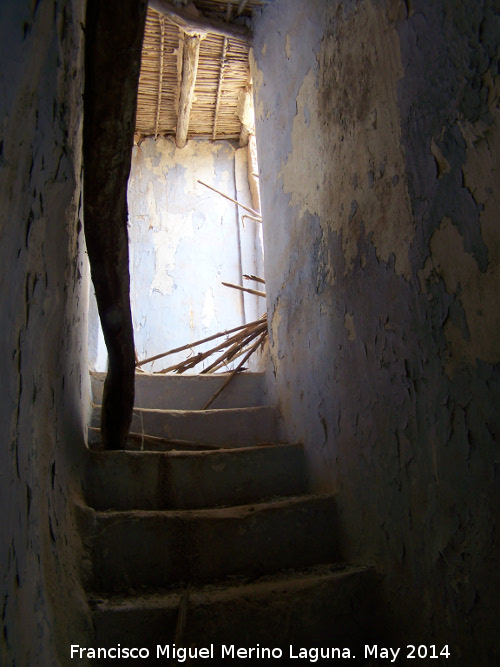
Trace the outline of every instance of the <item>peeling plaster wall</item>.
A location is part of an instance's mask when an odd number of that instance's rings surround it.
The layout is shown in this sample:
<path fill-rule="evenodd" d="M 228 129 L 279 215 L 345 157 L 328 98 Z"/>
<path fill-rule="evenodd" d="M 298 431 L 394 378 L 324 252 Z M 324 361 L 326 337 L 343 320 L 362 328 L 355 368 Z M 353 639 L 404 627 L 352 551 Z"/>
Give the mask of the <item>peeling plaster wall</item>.
<path fill-rule="evenodd" d="M 85 598 L 79 583 L 78 562 L 80 554 L 72 500 L 79 492 L 77 476 L 84 445 L 84 430 L 89 402 L 86 350 L 86 317 L 88 281 L 84 265 L 83 238 L 79 216 L 81 156 L 81 99 L 83 87 L 82 30 L 85 3 L 75 0 L 36 3 L 17 0 L 4 0 L 0 7 L 0 308 L 2 314 L 0 372 L 1 473 L 0 578 L 0 665 L 44 666 L 68 663 L 69 642 L 88 643 L 91 630 Z"/>
<path fill-rule="evenodd" d="M 262 270 L 262 246 L 256 222 L 241 219 L 236 205 L 200 184 L 200 180 L 246 204 L 251 201 L 247 173 L 246 149 L 237 149 L 230 142 L 189 141 L 183 149 L 176 148 L 175 142 L 167 137 L 156 140 L 148 139 L 134 147 L 129 188 L 129 223 L 131 298 L 135 343 L 139 358 L 143 359 L 256 319 L 265 312 L 265 302 L 257 297 L 247 298 L 237 291 L 223 286 L 221 281 L 242 284 L 242 273 L 255 274 Z M 104 370 L 106 362 L 105 348 L 95 311 L 90 332 L 91 364 L 95 370 Z M 186 352 L 144 366 L 148 370 L 159 370 L 185 359 Z M 213 347 L 216 341 L 196 350 Z M 246 281 L 246 286 L 259 287 Z"/>
<path fill-rule="evenodd" d="M 500 393 L 499 223 L 499 5 L 495 1 L 454 3 L 450 0 L 309 2 L 274 0 L 256 20 L 252 60 L 266 255 L 266 272 L 272 360 L 279 399 L 291 440 L 305 441 L 313 484 L 319 490 L 337 490 L 346 558 L 374 563 L 382 573 L 389 634 L 402 643 L 449 644 L 454 665 L 490 665 L 498 663 L 498 545 Z"/>

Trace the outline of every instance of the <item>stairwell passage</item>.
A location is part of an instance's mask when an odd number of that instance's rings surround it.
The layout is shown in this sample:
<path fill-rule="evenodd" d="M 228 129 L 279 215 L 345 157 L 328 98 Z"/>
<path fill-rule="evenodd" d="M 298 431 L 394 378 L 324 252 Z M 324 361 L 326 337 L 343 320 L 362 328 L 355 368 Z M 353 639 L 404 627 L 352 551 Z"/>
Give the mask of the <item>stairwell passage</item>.
<path fill-rule="evenodd" d="M 267 404 L 263 374 L 242 374 L 237 377 L 209 411 L 199 409 L 224 380 L 224 375 L 182 376 L 136 376 L 136 403 L 132 428 L 139 434 L 130 440 L 128 451 L 99 451 L 96 430 L 89 450 L 81 528 L 87 555 L 82 571 L 94 620 L 96 649 L 122 651 L 120 664 L 136 664 L 124 649 L 141 649 L 146 664 L 256 664 L 269 659 L 282 665 L 308 663 L 350 655 L 350 664 L 363 664 L 363 645 L 371 640 L 377 580 L 372 568 L 344 564 L 339 541 L 335 495 L 310 494 L 303 445 L 285 443 L 278 408 Z M 94 401 L 99 404 L 102 376 L 92 377 Z"/>

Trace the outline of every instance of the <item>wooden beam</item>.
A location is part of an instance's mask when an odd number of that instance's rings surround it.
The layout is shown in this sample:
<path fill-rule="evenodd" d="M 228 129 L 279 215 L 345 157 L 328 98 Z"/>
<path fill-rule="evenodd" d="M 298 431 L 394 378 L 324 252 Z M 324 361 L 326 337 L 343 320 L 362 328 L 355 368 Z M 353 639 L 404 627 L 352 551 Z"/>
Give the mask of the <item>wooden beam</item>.
<path fill-rule="evenodd" d="M 187 10 L 176 6 L 167 0 L 149 0 L 149 7 L 155 11 L 163 15 L 185 32 L 191 34 L 205 35 L 209 33 L 216 34 L 229 38 L 236 39 L 249 43 L 251 42 L 251 32 L 245 27 L 240 25 L 227 23 L 214 19 L 209 18 L 200 13 L 196 16 Z"/>
<path fill-rule="evenodd" d="M 240 0 L 237 12 L 238 17 L 243 12 L 248 1 L 249 0 Z"/>
<path fill-rule="evenodd" d="M 257 282 L 263 284 L 265 284 L 265 280 L 257 276 L 250 274 L 252 275 L 243 274 L 243 278 L 248 280 Z"/>
<path fill-rule="evenodd" d="M 222 92 L 222 88 L 225 68 L 227 63 L 227 59 L 226 59 L 228 44 L 228 39 L 224 37 L 222 52 L 220 62 L 220 66 L 219 77 L 214 118 L 212 139 L 215 141 L 217 132 L 217 127 L 218 115 L 220 103 Z"/>
<path fill-rule="evenodd" d="M 158 86 L 157 109 L 155 125 L 155 140 L 157 139 L 159 130 L 159 125 L 161 109 L 162 94 L 163 82 L 164 60 L 164 44 L 165 40 L 164 36 L 165 32 L 165 19 L 161 15 L 160 20 L 161 37 L 160 54 L 159 77 Z"/>
<path fill-rule="evenodd" d="M 186 34 L 184 40 L 182 79 L 176 133 L 176 144 L 178 148 L 183 148 L 186 144 L 189 125 L 190 114 L 193 101 L 198 66 L 201 37 L 198 35 L 191 36 Z"/>
<path fill-rule="evenodd" d="M 176 118 L 178 117 L 179 113 L 180 95 L 182 84 L 183 54 L 184 50 L 184 40 L 185 34 L 180 29 L 178 32 L 178 41 L 179 45 L 176 50 L 177 60 L 177 84 L 175 92 L 174 109 Z"/>

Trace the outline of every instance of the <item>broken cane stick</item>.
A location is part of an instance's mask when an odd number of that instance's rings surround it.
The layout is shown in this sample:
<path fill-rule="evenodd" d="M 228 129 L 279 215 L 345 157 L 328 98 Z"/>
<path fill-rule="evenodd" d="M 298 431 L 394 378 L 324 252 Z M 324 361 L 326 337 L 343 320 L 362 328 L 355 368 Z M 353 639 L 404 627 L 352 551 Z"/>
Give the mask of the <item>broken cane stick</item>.
<path fill-rule="evenodd" d="M 205 405 L 201 410 L 206 410 L 226 387 L 242 367 L 251 355 L 258 347 L 264 340 L 267 335 L 267 329 L 250 348 L 250 349 L 238 366 L 233 370 L 220 388 L 214 395 Z"/>

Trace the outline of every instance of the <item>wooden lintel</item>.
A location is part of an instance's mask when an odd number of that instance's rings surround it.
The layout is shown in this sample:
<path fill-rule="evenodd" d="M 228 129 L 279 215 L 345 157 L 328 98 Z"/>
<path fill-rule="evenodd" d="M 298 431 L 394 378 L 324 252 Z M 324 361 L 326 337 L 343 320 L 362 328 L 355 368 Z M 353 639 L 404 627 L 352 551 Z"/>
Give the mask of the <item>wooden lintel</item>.
<path fill-rule="evenodd" d="M 208 33 L 217 34 L 229 38 L 237 39 L 249 43 L 251 42 L 251 33 L 246 27 L 239 25 L 226 23 L 207 17 L 200 13 L 196 16 L 191 15 L 187 10 L 177 7 L 172 3 L 167 0 L 149 0 L 148 6 L 155 11 L 165 16 L 182 30 L 188 34 L 206 35 Z"/>
<path fill-rule="evenodd" d="M 191 36 L 186 34 L 184 40 L 182 80 L 180 95 L 176 134 L 176 144 L 178 148 L 183 148 L 186 144 L 189 125 L 190 114 L 193 101 L 198 66 L 201 37 L 198 35 Z"/>

